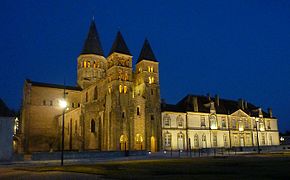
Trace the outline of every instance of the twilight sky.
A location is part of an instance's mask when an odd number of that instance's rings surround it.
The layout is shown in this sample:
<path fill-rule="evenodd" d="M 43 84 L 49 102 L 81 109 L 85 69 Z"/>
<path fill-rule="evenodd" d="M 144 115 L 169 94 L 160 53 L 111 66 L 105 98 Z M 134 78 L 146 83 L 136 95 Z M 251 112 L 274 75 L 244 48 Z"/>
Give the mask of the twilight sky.
<path fill-rule="evenodd" d="M 273 108 L 273 113 L 279 120 L 279 127 L 282 132 L 290 127 L 290 1 L 286 0 L 185 0 L 176 1 L 172 0 L 148 0 L 144 1 L 128 0 L 105 0 L 101 1 L 87 0 L 62 1 L 56 0 L 24 0 L 20 1 L 2 0 L 0 10 L 1 31 L 0 36 L 0 57 L 1 61 L 0 96 L 11 108 L 18 109 L 21 103 L 22 89 L 25 77 L 35 81 L 62 84 L 65 77 L 68 84 L 76 85 L 76 62 L 86 37 L 92 16 L 94 17 L 104 50 L 107 56 L 117 32 L 121 31 L 132 54 L 135 64 L 145 38 L 148 38 L 155 54 L 160 63 L 161 96 L 169 103 L 175 103 L 189 93 L 193 94 L 204 95 L 208 93 L 212 95 L 219 94 L 221 98 L 234 99 L 242 98 L 266 110 L 269 106 Z"/>

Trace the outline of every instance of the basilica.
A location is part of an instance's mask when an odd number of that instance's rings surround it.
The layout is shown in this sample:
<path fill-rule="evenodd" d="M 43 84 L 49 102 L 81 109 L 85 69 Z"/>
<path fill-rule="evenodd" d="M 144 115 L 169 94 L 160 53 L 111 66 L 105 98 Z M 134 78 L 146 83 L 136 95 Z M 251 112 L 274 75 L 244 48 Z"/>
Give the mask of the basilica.
<path fill-rule="evenodd" d="M 70 86 L 40 82 L 26 79 L 23 88 L 23 98 L 21 114 L 21 132 L 19 136 L 19 150 L 28 153 L 42 151 L 58 151 L 61 147 L 62 127 L 64 127 L 64 150 L 71 150 L 82 151 L 86 150 L 105 151 L 146 150 L 154 152 L 163 149 L 184 150 L 201 148 L 254 146 L 258 143 L 263 146 L 279 145 L 279 139 L 277 123 L 277 119 L 273 117 L 271 108 L 267 112 L 241 99 L 237 101 L 222 99 L 217 95 L 213 97 L 209 95 L 204 96 L 196 95 L 188 95 L 175 104 L 161 103 L 159 79 L 159 64 L 147 39 L 145 40 L 136 64 L 132 63 L 132 55 L 120 31 L 117 34 L 109 54 L 105 57 L 95 23 L 91 21 L 88 34 L 80 54 L 77 60 L 77 86 Z M 65 108 L 59 106 L 61 100 L 66 102 Z"/>

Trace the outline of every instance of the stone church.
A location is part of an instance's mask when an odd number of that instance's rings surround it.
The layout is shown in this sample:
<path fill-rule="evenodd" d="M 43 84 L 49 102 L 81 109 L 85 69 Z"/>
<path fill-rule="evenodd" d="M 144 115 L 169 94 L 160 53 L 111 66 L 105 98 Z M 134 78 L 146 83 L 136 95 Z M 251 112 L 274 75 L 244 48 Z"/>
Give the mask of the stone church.
<path fill-rule="evenodd" d="M 145 41 L 135 66 L 135 70 L 133 69 L 132 56 L 120 31 L 118 32 L 109 54 L 105 57 L 96 27 L 93 20 L 90 25 L 89 31 L 82 50 L 77 60 L 77 86 L 74 87 L 68 86 L 36 82 L 26 79 L 23 92 L 23 105 L 21 114 L 22 124 L 22 145 L 24 152 L 47 151 L 56 150 L 60 150 L 61 138 L 62 117 L 63 111 L 59 105 L 59 101 L 64 98 L 67 103 L 67 107 L 64 112 L 65 144 L 65 150 L 98 150 L 102 151 L 131 150 L 147 150 L 156 151 L 161 148 L 161 116 L 160 95 L 158 62 L 147 39 Z"/>
<path fill-rule="evenodd" d="M 109 54 L 105 57 L 94 21 L 92 21 L 82 50 L 77 60 L 77 86 L 70 86 L 37 82 L 27 79 L 24 84 L 21 117 L 21 132 L 18 136 L 20 140 L 18 147 L 26 153 L 40 151 L 55 151 L 60 150 L 62 133 L 62 121 L 64 116 L 64 150 L 94 150 L 101 151 L 146 150 L 154 152 L 163 149 L 183 150 L 203 148 L 210 148 L 253 147 L 258 145 L 265 146 L 279 145 L 279 139 L 277 123 L 277 119 L 273 117 L 271 108 L 267 112 L 241 99 L 237 101 L 222 99 L 217 96 L 213 97 L 207 96 L 188 95 L 176 104 L 161 103 L 160 96 L 159 73 L 158 62 L 147 39 L 145 40 L 136 64 L 132 64 L 132 56 L 121 33 L 118 32 Z M 58 105 L 61 100 L 65 100 L 67 104 L 65 110 Z"/>

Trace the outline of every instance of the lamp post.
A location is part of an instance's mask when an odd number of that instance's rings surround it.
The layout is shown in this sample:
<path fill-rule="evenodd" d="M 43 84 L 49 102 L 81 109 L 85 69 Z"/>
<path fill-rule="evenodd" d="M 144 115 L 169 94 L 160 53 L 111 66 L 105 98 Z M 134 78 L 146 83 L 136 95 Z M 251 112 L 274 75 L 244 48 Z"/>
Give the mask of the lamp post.
<path fill-rule="evenodd" d="M 63 109 L 62 116 L 62 135 L 61 150 L 61 166 L 63 166 L 63 161 L 64 157 L 63 159 L 64 147 L 64 124 L 65 116 L 65 112 L 67 105 L 67 101 L 66 103 L 65 99 L 64 99 L 63 99 L 59 101 L 59 104 L 62 109 Z M 65 98 L 65 88 L 64 90 L 64 98 Z"/>
<path fill-rule="evenodd" d="M 256 125 L 257 139 L 257 143 L 258 151 L 257 151 L 259 155 L 260 153 L 260 148 L 259 143 L 258 130 L 258 126 L 259 118 L 256 118 L 255 122 L 256 120 Z"/>

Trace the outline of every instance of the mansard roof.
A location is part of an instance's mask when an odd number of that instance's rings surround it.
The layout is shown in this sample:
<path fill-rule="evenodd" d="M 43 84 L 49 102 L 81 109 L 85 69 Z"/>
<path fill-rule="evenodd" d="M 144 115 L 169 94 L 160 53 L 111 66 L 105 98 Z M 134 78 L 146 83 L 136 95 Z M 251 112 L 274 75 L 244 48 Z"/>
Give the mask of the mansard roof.
<path fill-rule="evenodd" d="M 146 38 L 143 45 L 143 46 L 138 59 L 137 62 L 137 63 L 143 60 L 148 60 L 156 62 L 158 62 L 157 59 L 156 59 L 151 47 L 149 42 Z"/>
<path fill-rule="evenodd" d="M 72 90 L 81 91 L 82 89 L 82 88 L 75 86 L 68 86 L 56 84 L 47 83 L 41 82 L 31 81 L 30 79 L 26 79 L 26 82 L 31 84 L 33 86 L 45 87 L 52 88 L 63 89 Z"/>
<path fill-rule="evenodd" d="M 131 55 L 131 54 L 128 48 L 122 35 L 120 31 L 118 31 L 117 35 L 110 51 L 109 55 L 110 55 L 114 52 L 130 55 Z"/>
<path fill-rule="evenodd" d="M 198 99 L 197 100 L 198 112 L 207 113 L 211 112 L 210 111 L 210 105 L 209 107 L 210 102 L 215 102 L 217 101 L 216 97 L 212 97 L 199 95 L 187 95 L 175 105 L 169 104 L 163 104 L 161 108 L 162 108 L 162 111 L 183 112 L 194 112 L 194 98 Z M 231 114 L 235 112 L 240 109 L 250 116 L 254 117 L 258 117 L 259 115 L 258 111 L 258 107 L 248 102 L 247 103 L 245 107 L 245 101 L 243 107 L 242 106 L 240 101 L 239 101 L 224 99 L 219 98 L 219 105 L 215 103 L 216 114 Z M 262 110 L 263 116 L 264 117 L 269 118 L 270 116 L 269 114 L 263 111 Z"/>
<path fill-rule="evenodd" d="M 102 56 L 104 56 L 104 55 L 100 40 L 96 27 L 94 20 L 91 21 L 93 22 L 91 22 L 87 38 L 84 44 L 81 54 L 94 54 Z"/>

